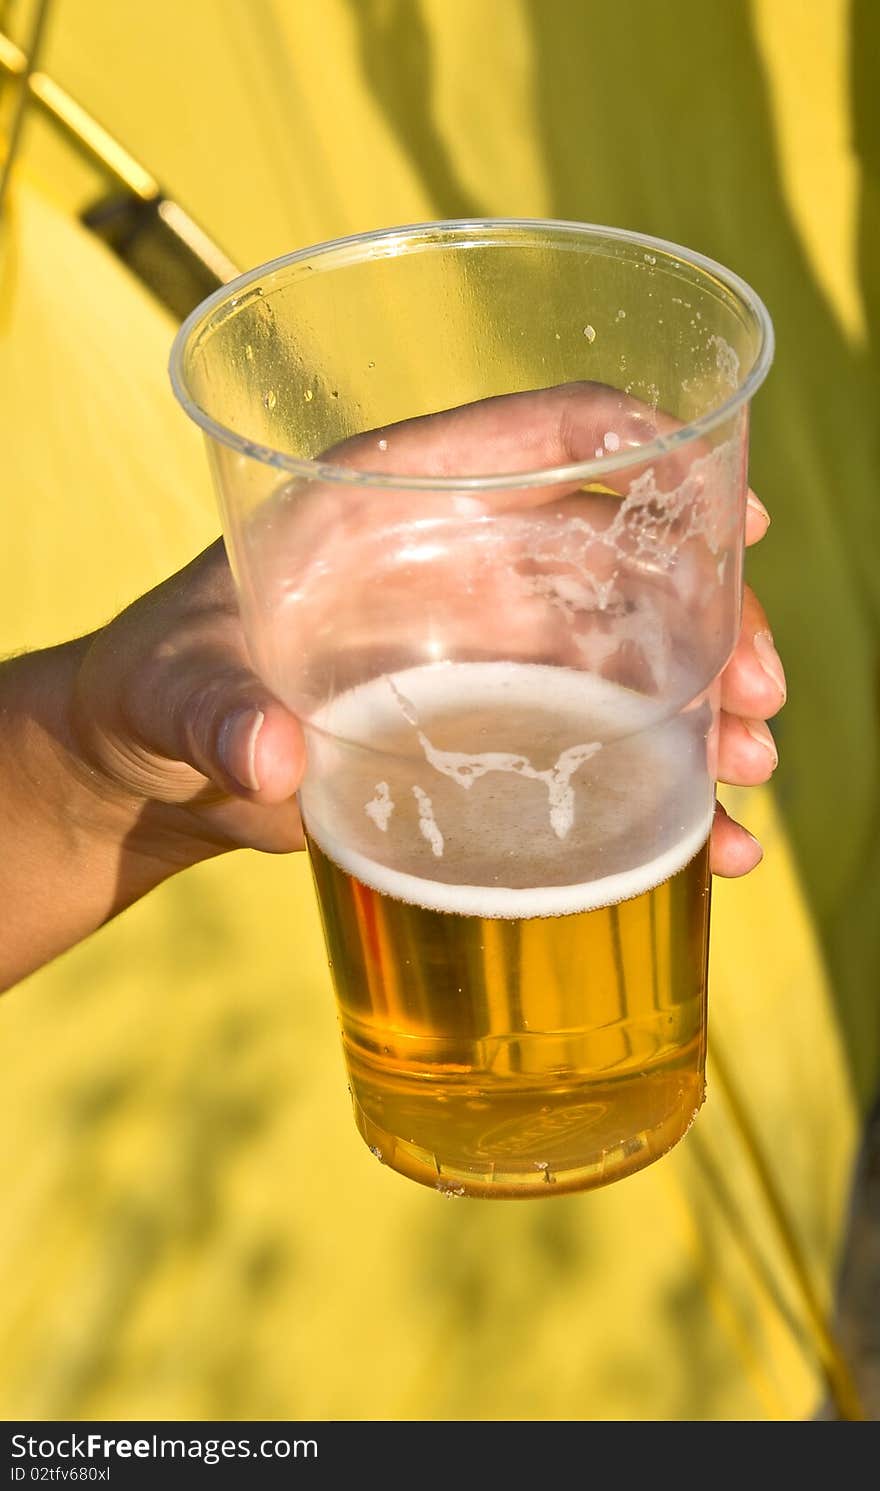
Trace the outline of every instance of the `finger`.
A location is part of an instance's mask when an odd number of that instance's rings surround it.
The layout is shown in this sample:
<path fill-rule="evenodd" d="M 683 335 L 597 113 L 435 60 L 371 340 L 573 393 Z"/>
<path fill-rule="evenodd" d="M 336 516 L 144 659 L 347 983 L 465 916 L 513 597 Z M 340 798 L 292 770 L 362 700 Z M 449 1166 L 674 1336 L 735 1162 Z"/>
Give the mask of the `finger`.
<path fill-rule="evenodd" d="M 776 714 L 786 701 L 786 682 L 782 663 L 776 650 L 764 610 L 748 585 L 744 590 L 742 626 L 735 650 L 722 676 L 721 693 L 721 707 L 729 713 L 751 719 L 767 719 Z"/>
<path fill-rule="evenodd" d="M 151 751 L 171 762 L 185 762 L 224 791 L 267 806 L 288 800 L 298 788 L 305 767 L 305 751 L 300 723 L 251 671 L 242 656 L 243 646 L 238 629 L 215 618 L 211 643 L 201 642 L 156 661 L 150 669 L 148 687 L 140 689 L 129 705 L 135 732 Z M 174 798 L 188 786 L 169 774 L 166 792 Z"/>
<path fill-rule="evenodd" d="M 661 437 L 670 437 L 682 429 L 680 420 L 609 385 L 583 381 L 491 398 L 378 428 L 353 437 L 324 453 L 324 462 L 363 471 L 441 480 L 538 472 L 596 461 L 603 464 L 595 475 L 619 495 L 625 495 L 647 468 L 636 460 L 640 449 Z M 567 482 L 538 487 L 485 489 L 465 500 L 486 512 L 509 506 L 537 506 L 579 489 L 583 478 L 579 475 Z M 705 440 L 695 440 L 658 454 L 652 464 L 660 489 L 671 490 L 691 473 L 695 459 L 711 452 Z"/>
<path fill-rule="evenodd" d="M 726 878 L 736 878 L 747 874 L 757 866 L 763 857 L 763 851 L 757 839 L 742 826 L 729 817 L 722 805 L 717 803 L 710 843 L 710 869 L 713 874 Z"/>
<path fill-rule="evenodd" d="M 94 744 L 112 778 L 164 801 L 187 801 L 204 789 L 191 768 L 222 791 L 268 805 L 286 801 L 297 789 L 304 767 L 304 746 L 300 724 L 251 669 L 238 614 L 234 588 L 222 543 L 218 541 L 123 613 L 108 631 L 106 644 L 93 649 L 83 673 L 88 715 L 103 716 L 102 740 Z"/>
<path fill-rule="evenodd" d="M 199 750 L 200 768 L 215 782 L 229 785 L 233 791 L 266 805 L 282 803 L 291 798 L 299 787 L 305 764 L 304 742 L 298 721 L 251 677 L 246 688 L 246 702 L 222 700 L 210 710 L 205 726 L 204 747 Z M 198 740 L 198 730 L 194 727 L 193 739 Z"/>
<path fill-rule="evenodd" d="M 764 505 L 753 491 L 749 490 L 747 495 L 745 541 L 747 547 L 759 542 L 765 535 L 770 525 L 771 520 L 769 513 Z"/>
<path fill-rule="evenodd" d="M 432 414 L 412 418 L 355 436 L 326 453 L 326 460 L 361 470 L 442 478 L 516 473 L 575 464 L 639 449 L 657 436 L 681 428 L 675 420 L 608 385 L 585 381 L 489 398 Z"/>
<path fill-rule="evenodd" d="M 222 850 L 245 846 L 273 854 L 284 854 L 302 850 L 304 846 L 303 831 L 296 798 L 292 797 L 285 802 L 273 804 L 250 801 L 243 803 L 239 797 L 226 793 L 218 800 L 207 803 L 204 793 L 190 805 L 198 809 L 198 836 Z"/>
<path fill-rule="evenodd" d="M 770 778 L 778 762 L 778 755 L 773 735 L 765 722 L 722 713 L 719 724 L 717 779 L 730 785 L 753 786 L 765 782 Z"/>
<path fill-rule="evenodd" d="M 325 450 L 321 462 L 374 477 L 373 483 L 359 488 L 340 483 L 290 483 L 279 489 L 276 502 L 260 505 L 255 511 L 247 540 L 263 554 L 264 571 L 285 591 L 291 559 L 284 542 L 279 542 L 278 509 L 289 516 L 280 533 L 295 545 L 298 570 L 325 573 L 328 551 L 364 566 L 361 550 L 381 533 L 383 546 L 397 525 L 413 525 L 413 492 L 404 486 L 382 487 L 382 473 L 429 482 L 489 478 L 513 483 L 471 491 L 420 490 L 417 511 L 420 522 L 463 520 L 501 511 L 538 508 L 551 502 L 562 517 L 566 499 L 580 502 L 572 516 L 596 529 L 597 537 L 619 518 L 620 501 L 646 480 L 628 538 L 637 543 L 639 526 L 656 518 L 650 502 L 690 482 L 695 505 L 720 482 L 716 501 L 723 504 L 729 478 L 716 465 L 717 448 L 698 438 L 654 453 L 649 465 L 638 453 L 659 438 L 671 440 L 683 429 L 678 419 L 608 385 L 584 381 L 496 397 L 372 429 Z M 575 468 L 575 475 L 544 485 L 543 473 Z M 543 477 L 538 485 L 516 486 L 516 480 L 530 473 Z M 579 467 L 595 462 L 590 485 Z"/>

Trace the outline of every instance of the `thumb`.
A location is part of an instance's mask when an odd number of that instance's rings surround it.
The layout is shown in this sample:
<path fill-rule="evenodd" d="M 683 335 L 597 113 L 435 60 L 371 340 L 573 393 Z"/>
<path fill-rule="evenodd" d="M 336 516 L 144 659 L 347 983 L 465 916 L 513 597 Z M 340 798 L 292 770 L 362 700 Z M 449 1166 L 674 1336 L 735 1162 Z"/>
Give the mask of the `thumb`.
<path fill-rule="evenodd" d="M 300 723 L 270 691 L 246 668 L 224 671 L 212 677 L 209 672 L 202 673 L 196 686 L 182 697 L 178 715 L 178 754 L 224 790 L 266 805 L 284 802 L 297 791 L 305 766 L 305 749 Z"/>
<path fill-rule="evenodd" d="M 305 768 L 304 738 L 299 721 L 252 671 L 243 636 L 231 578 L 222 544 L 217 543 L 86 639 L 71 709 L 73 724 L 85 756 L 115 784 L 136 795 L 163 802 L 187 802 L 203 790 L 205 777 L 223 792 L 266 806 L 287 802 L 297 790 Z"/>

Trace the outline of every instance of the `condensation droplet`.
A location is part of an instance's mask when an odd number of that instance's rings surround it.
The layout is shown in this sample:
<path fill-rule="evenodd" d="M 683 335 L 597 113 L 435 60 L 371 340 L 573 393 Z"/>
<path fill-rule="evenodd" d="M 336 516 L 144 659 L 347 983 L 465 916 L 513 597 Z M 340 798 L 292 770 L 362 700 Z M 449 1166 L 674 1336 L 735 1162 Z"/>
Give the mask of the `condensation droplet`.
<path fill-rule="evenodd" d="M 380 438 L 377 442 L 378 449 L 381 451 L 387 451 L 388 447 L 388 441 L 384 438 Z"/>
<path fill-rule="evenodd" d="M 589 343 L 592 343 L 596 337 L 596 332 L 592 325 L 587 324 L 583 329 L 583 334 Z"/>
<path fill-rule="evenodd" d="M 275 391 L 270 389 L 264 396 L 263 402 L 267 410 L 271 411 L 276 407 L 277 397 Z"/>
<path fill-rule="evenodd" d="M 367 364 L 368 369 L 375 369 L 375 361 L 371 360 Z"/>
<path fill-rule="evenodd" d="M 245 349 L 245 355 L 247 362 L 254 362 L 254 349 L 251 343 L 247 343 Z"/>
<path fill-rule="evenodd" d="M 313 390 L 309 388 L 304 390 L 304 398 L 306 402 L 310 402 L 313 400 L 314 396 Z"/>

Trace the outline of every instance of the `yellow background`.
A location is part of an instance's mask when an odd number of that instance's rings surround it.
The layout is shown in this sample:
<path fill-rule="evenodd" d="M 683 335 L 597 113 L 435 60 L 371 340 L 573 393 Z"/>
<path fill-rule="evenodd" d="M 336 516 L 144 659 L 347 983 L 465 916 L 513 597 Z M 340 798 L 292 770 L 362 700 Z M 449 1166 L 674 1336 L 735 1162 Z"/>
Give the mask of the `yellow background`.
<path fill-rule="evenodd" d="M 767 845 L 766 864 L 744 884 L 715 884 L 711 1028 L 822 1300 L 831 1297 L 860 1109 L 877 1083 L 877 872 L 876 564 L 878 119 L 868 64 L 878 27 L 869 0 L 755 0 L 750 4 L 608 0 L 156 0 L 144 7 L 99 0 L 56 0 L 46 54 L 46 67 L 126 143 L 242 266 L 338 233 L 437 216 L 554 214 L 656 232 L 721 259 L 756 285 L 777 322 L 778 362 L 755 407 L 752 476 L 775 520 L 752 568 L 789 668 L 791 699 L 778 729 L 784 760 L 777 791 L 730 796 Z M 744 1135 L 716 1071 L 697 1129 L 667 1160 L 610 1190 L 538 1206 L 449 1202 L 378 1167 L 354 1133 L 315 908 L 304 863 L 241 853 L 184 875 L 10 994 L 0 1010 L 0 1413 L 7 1417 L 804 1418 L 824 1396 L 813 1331 Z M 200 441 L 173 404 L 164 369 L 174 323 L 74 217 L 101 185 L 34 119 L 0 238 L 0 422 L 5 520 L 0 555 L 0 648 L 38 646 L 98 624 L 213 538 L 217 525 Z"/>

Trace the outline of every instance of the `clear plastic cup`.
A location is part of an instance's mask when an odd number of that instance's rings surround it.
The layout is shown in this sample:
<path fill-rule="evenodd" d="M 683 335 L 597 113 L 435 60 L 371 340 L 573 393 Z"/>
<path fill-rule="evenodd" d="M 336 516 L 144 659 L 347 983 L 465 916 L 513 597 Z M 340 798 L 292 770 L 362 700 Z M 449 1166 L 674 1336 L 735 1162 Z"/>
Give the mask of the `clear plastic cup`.
<path fill-rule="evenodd" d="M 734 274 L 684 248 L 624 231 L 555 222 L 425 223 L 308 248 L 250 272 L 208 299 L 181 328 L 170 362 L 176 396 L 205 433 L 249 647 L 261 677 L 303 721 L 309 764 L 299 797 L 330 959 L 358 1128 L 379 1160 L 449 1196 L 547 1197 L 612 1181 L 657 1159 L 685 1133 L 703 1101 L 709 908 L 708 839 L 714 806 L 718 679 L 737 638 L 741 602 L 749 401 L 770 367 L 773 329 L 761 300 Z"/>

